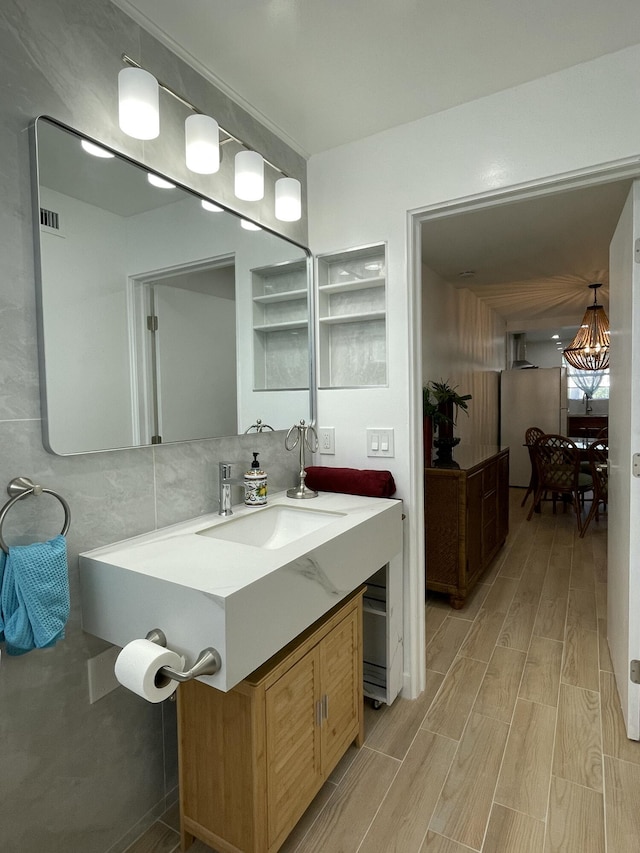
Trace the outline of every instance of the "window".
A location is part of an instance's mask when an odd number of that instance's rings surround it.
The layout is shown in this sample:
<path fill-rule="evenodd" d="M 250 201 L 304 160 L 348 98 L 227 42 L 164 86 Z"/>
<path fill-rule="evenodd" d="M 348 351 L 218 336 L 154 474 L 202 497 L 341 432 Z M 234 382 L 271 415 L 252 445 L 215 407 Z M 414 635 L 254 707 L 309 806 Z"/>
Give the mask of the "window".
<path fill-rule="evenodd" d="M 609 399 L 609 393 L 610 379 L 609 368 L 602 371 L 581 371 L 569 366 L 563 358 L 563 364 L 567 369 L 567 395 L 570 400 L 583 400 L 586 393 L 590 399 Z"/>

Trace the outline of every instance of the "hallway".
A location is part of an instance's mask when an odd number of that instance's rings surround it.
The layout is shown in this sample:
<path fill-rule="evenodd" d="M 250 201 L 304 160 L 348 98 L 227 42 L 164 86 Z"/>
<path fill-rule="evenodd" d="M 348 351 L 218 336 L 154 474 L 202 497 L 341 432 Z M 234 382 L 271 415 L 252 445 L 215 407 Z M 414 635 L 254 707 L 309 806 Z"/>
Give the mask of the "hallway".
<path fill-rule="evenodd" d="M 351 748 L 282 848 L 282 853 L 509 853 L 632 853 L 640 848 L 640 744 L 626 740 L 606 642 L 606 516 L 591 525 L 585 539 L 579 540 L 572 512 L 552 514 L 549 503 L 530 523 L 525 521 L 528 506 L 521 510 L 522 490 L 511 490 L 510 532 L 507 543 L 462 610 L 453 611 L 445 600 L 430 597 L 427 604 L 427 690 L 417 701 L 401 700 L 376 712 L 366 705 L 366 743 L 361 751 Z M 129 853 L 171 853 L 176 849 L 177 809 L 173 809 L 130 849 Z M 210 849 L 198 842 L 191 847 L 192 853 L 205 853 Z"/>

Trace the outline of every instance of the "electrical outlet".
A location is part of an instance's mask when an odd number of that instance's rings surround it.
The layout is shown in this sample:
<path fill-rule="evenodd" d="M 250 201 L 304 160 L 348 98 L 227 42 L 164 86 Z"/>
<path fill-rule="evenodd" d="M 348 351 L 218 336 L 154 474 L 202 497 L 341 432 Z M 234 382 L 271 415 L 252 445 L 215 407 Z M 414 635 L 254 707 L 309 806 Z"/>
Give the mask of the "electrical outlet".
<path fill-rule="evenodd" d="M 118 646 L 113 646 L 92 658 L 87 661 L 89 688 L 89 700 L 91 705 L 96 702 L 114 689 L 119 686 L 114 670 L 116 659 L 121 650 Z"/>
<path fill-rule="evenodd" d="M 319 454 L 335 455 L 335 428 L 331 427 L 326 427 L 324 428 L 320 427 L 318 432 L 319 450 Z"/>

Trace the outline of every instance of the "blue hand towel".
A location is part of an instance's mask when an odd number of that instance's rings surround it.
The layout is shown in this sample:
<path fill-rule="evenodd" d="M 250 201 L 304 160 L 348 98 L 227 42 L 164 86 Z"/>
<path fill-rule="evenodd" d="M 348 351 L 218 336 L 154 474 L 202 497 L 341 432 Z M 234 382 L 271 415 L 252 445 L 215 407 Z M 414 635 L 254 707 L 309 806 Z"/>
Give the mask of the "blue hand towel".
<path fill-rule="evenodd" d="M 9 548 L 9 554 L 0 553 L 0 640 L 6 640 L 6 650 L 9 655 L 21 655 L 33 649 L 52 646 L 64 636 L 64 627 L 68 618 L 70 606 L 66 544 L 65 536 L 59 535 L 47 542 Z"/>

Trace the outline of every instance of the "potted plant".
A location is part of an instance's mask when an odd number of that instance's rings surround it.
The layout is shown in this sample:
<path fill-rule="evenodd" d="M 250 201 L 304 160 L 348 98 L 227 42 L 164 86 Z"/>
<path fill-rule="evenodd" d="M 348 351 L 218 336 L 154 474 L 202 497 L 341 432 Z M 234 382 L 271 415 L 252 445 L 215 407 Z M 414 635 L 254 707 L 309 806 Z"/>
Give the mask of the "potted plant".
<path fill-rule="evenodd" d="M 445 380 L 429 381 L 423 388 L 423 411 L 425 422 L 425 461 L 430 461 L 431 440 L 426 436 L 429 431 L 428 421 L 432 429 L 437 428 L 437 437 L 434 443 L 437 449 L 437 460 L 435 464 L 443 466 L 452 463 L 452 448 L 459 443 L 460 439 L 452 434 L 460 409 L 468 414 L 468 401 L 473 398 L 471 394 L 462 395 L 457 392 L 458 386 L 452 386 Z"/>
<path fill-rule="evenodd" d="M 431 391 L 428 384 L 423 387 L 423 431 L 424 453 L 424 463 L 426 467 L 431 465 L 434 430 L 437 426 L 437 421 L 439 414 L 437 404 L 432 396 Z"/>

